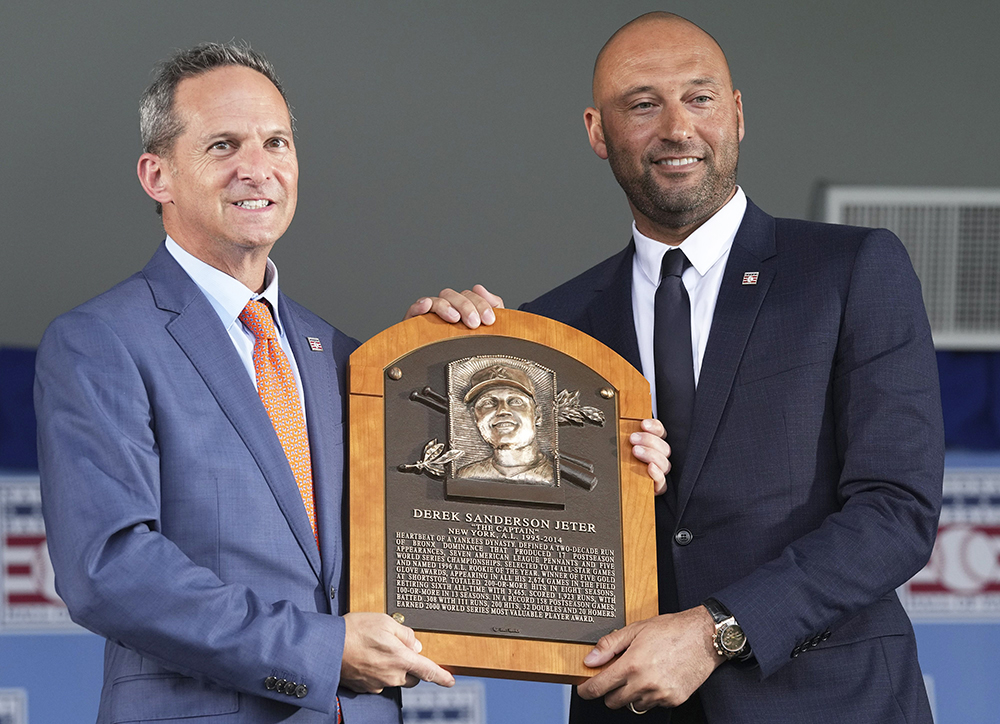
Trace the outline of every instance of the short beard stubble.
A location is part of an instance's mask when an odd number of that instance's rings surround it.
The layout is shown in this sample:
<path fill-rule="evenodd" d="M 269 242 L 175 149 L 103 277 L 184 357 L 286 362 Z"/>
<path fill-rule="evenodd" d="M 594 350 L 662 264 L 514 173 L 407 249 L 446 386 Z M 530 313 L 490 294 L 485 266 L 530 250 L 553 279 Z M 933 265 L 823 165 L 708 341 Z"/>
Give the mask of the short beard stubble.
<path fill-rule="evenodd" d="M 738 141 L 725 143 L 718 158 L 712 153 L 693 152 L 682 144 L 664 144 L 653 152 L 644 153 L 638 166 L 632 164 L 627 152 L 620 151 L 610 138 L 605 137 L 608 160 L 615 177 L 633 206 L 641 213 L 655 223 L 670 229 L 682 228 L 705 220 L 725 204 L 731 196 L 736 184 L 739 147 Z M 652 157 L 665 154 L 683 156 L 700 156 L 706 166 L 704 178 L 698 185 L 682 189 L 663 188 L 654 176 Z"/>

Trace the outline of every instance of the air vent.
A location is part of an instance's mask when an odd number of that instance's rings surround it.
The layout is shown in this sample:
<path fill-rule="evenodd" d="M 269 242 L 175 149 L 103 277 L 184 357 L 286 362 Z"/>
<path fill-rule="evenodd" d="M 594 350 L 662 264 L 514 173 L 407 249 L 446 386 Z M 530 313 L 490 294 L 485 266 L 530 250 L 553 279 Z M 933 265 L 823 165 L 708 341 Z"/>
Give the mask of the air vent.
<path fill-rule="evenodd" d="M 909 254 L 922 285 L 924 299 L 937 348 L 955 350 L 1000 350 L 1000 189 L 949 189 L 890 187 L 830 186 L 824 190 L 825 221 L 849 225 L 889 228 L 901 239 Z"/>

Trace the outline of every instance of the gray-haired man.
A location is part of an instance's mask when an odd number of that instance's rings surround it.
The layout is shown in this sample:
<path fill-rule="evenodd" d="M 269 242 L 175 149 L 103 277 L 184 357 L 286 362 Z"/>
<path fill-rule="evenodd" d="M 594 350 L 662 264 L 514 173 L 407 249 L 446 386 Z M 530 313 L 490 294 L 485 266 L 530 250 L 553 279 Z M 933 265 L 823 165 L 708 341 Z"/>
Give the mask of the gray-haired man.
<path fill-rule="evenodd" d="M 274 71 L 264 58 L 246 47 L 210 44 L 179 53 L 165 64 L 141 102 L 144 151 L 138 162 L 139 181 L 160 210 L 167 237 L 143 271 L 53 322 L 39 347 L 36 392 L 44 510 L 57 586 L 75 621 L 108 638 L 99 722 L 209 718 L 214 722 L 400 722 L 398 686 L 422 679 L 451 686 L 453 676 L 422 656 L 413 632 L 382 613 L 344 613 L 346 584 L 342 506 L 344 476 L 344 385 L 346 360 L 358 343 L 281 294 L 269 251 L 293 219 L 298 173 L 290 110 Z"/>

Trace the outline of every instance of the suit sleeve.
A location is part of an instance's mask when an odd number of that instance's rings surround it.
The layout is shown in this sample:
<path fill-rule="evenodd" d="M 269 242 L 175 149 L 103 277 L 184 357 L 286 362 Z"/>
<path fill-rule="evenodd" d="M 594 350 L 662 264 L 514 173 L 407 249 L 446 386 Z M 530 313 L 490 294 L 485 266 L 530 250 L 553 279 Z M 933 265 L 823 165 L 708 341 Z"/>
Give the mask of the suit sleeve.
<path fill-rule="evenodd" d="M 944 451 L 939 386 L 933 346 L 919 286 L 908 257 L 899 240 L 885 231 L 871 231 L 861 243 L 850 276 L 830 382 L 835 445 L 841 472 L 836 484 L 840 509 L 828 515 L 818 528 L 789 544 L 778 557 L 714 595 L 737 617 L 747 634 L 764 677 L 790 661 L 790 655 L 803 641 L 817 641 L 828 628 L 842 624 L 904 583 L 925 565 L 933 548 L 941 502 Z"/>
<path fill-rule="evenodd" d="M 307 683 L 309 693 L 295 704 L 328 713 L 335 705 L 345 628 L 341 617 L 300 610 L 289 602 L 265 602 L 246 586 L 223 582 L 214 572 L 196 564 L 160 531 L 160 453 L 155 432 L 155 388 L 148 385 L 126 346 L 112 328 L 95 316 L 78 310 L 56 320 L 45 334 L 38 351 L 35 390 L 43 508 L 57 588 L 75 621 L 113 641 L 121 643 L 173 671 L 225 687 L 290 703 L 289 696 L 264 689 L 264 678 L 277 673 L 288 680 Z"/>

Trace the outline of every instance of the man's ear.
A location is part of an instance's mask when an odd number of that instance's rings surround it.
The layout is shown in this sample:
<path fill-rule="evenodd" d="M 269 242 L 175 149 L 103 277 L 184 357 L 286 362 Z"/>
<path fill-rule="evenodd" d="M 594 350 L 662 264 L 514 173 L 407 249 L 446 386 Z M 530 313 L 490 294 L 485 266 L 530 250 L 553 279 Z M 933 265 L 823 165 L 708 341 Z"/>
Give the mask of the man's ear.
<path fill-rule="evenodd" d="M 593 107 L 588 107 L 584 113 L 584 120 L 588 135 L 590 144 L 595 153 L 605 161 L 608 157 L 600 111 Z"/>
<path fill-rule="evenodd" d="M 173 200 L 170 191 L 170 172 L 169 165 L 163 157 L 152 153 L 143 153 L 138 160 L 137 173 L 140 183 L 147 194 L 153 199 L 161 204 L 165 204 Z"/>
<path fill-rule="evenodd" d="M 737 114 L 738 136 L 740 143 L 743 139 L 745 134 L 745 128 L 742 98 L 739 90 L 734 90 L 734 98 Z"/>

